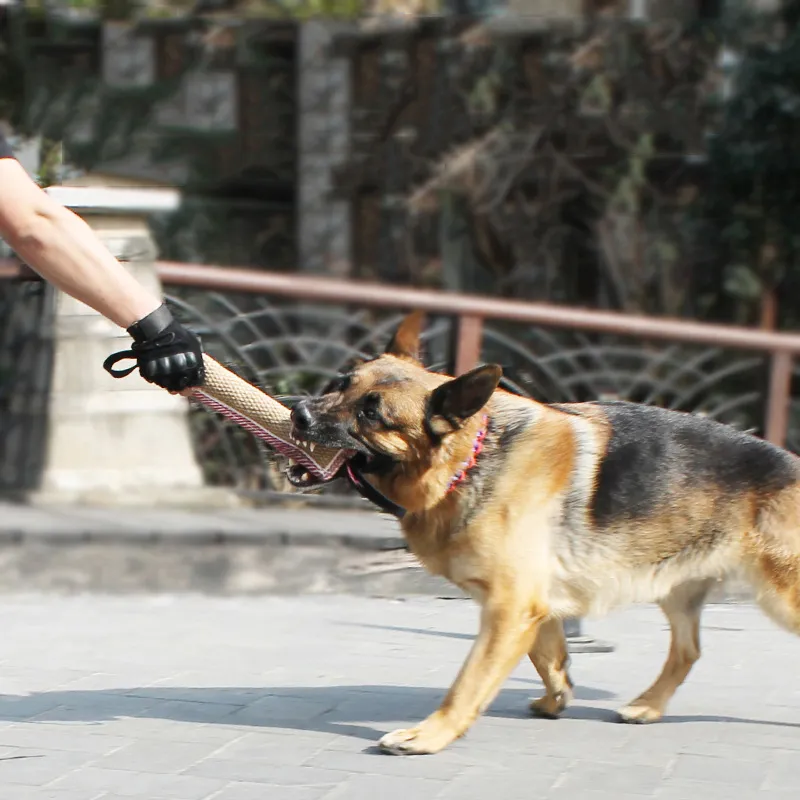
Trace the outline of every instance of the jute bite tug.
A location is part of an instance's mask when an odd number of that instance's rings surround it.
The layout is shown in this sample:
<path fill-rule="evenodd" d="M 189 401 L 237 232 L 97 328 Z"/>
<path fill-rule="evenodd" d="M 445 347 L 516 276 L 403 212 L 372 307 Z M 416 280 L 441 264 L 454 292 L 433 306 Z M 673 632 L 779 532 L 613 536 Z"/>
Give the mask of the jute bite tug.
<path fill-rule="evenodd" d="M 345 463 L 349 454 L 344 449 L 319 447 L 315 443 L 304 441 L 292 434 L 291 410 L 275 399 L 204 353 L 204 378 L 201 386 L 188 390 L 190 398 L 231 420 L 267 444 L 272 449 L 293 462 L 286 475 L 294 485 L 302 488 L 305 484 L 316 485 L 329 481 L 337 476 Z M 129 375 L 133 368 L 118 371 L 112 368 L 125 356 L 130 357 L 127 351 L 110 356 L 104 367 L 114 378 Z"/>

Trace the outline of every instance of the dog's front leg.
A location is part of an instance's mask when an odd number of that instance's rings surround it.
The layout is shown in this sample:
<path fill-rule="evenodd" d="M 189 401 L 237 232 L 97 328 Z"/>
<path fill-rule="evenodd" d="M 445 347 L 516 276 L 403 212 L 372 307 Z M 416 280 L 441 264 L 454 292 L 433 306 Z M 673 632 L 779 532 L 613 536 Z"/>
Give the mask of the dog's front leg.
<path fill-rule="evenodd" d="M 399 755 L 436 753 L 464 734 L 480 713 L 492 702 L 503 683 L 522 657 L 531 650 L 540 623 L 547 615 L 543 608 L 504 597 L 487 603 L 482 609 L 480 631 L 471 651 L 456 680 L 438 710 L 414 728 L 396 730 L 384 736 L 378 744 L 383 751 Z"/>

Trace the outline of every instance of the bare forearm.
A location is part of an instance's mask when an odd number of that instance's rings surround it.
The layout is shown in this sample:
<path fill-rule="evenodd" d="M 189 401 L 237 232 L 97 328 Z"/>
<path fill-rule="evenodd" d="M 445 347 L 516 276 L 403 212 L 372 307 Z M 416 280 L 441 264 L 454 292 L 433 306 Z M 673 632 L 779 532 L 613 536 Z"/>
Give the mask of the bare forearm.
<path fill-rule="evenodd" d="M 79 217 L 55 201 L 30 178 L 19 163 L 13 157 L 0 157 L 0 234 L 34 270 L 62 290 L 93 308 L 125 329 L 160 306 L 160 300 L 138 283 L 112 255 L 88 225 Z"/>
<path fill-rule="evenodd" d="M 52 208 L 39 210 L 31 221 L 15 235 L 11 236 L 10 244 L 27 263 L 47 280 L 68 294 L 85 303 L 125 329 L 160 306 L 161 300 L 150 293 L 115 259 L 85 222 L 70 211 L 54 204 Z"/>
<path fill-rule="evenodd" d="M 15 158 L 12 150 L 0 130 L 0 234 L 28 264 L 50 282 L 127 330 L 133 340 L 131 348 L 112 355 L 103 364 L 117 378 L 131 373 L 131 368 L 115 374 L 113 368 L 120 360 L 135 359 L 141 376 L 147 381 L 175 393 L 203 384 L 204 363 L 201 343 L 197 335 L 175 320 L 165 304 L 145 288 L 116 260 L 89 226 L 79 217 L 56 202 L 33 181 Z"/>

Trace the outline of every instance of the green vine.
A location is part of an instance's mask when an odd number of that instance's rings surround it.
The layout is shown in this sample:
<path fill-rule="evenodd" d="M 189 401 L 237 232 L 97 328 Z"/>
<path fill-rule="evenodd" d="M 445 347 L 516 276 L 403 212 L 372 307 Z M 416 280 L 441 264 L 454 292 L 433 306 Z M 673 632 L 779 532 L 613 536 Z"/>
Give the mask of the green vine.
<path fill-rule="evenodd" d="M 732 78 L 733 93 L 724 106 L 720 124 L 709 141 L 709 189 L 704 209 L 707 230 L 718 230 L 715 240 L 720 256 L 717 264 L 724 289 L 734 301 L 751 308 L 765 291 L 785 290 L 787 295 L 800 289 L 800 181 L 800 70 L 800 28 L 795 24 L 800 4 L 794 0 L 784 4 L 785 25 L 764 31 L 755 44 L 743 43 L 741 61 Z M 800 317 L 790 304 L 784 304 L 783 324 L 796 325 Z"/>

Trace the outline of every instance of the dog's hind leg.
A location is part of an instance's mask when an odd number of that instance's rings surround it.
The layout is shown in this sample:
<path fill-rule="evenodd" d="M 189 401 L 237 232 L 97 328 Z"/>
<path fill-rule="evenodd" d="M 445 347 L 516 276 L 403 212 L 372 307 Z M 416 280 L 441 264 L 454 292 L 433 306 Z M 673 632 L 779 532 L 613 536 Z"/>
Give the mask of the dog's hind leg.
<path fill-rule="evenodd" d="M 554 719 L 560 715 L 572 700 L 572 691 L 573 685 L 568 672 L 569 656 L 561 619 L 551 618 L 544 622 L 538 630 L 534 645 L 529 653 L 529 657 L 541 678 L 545 691 L 544 696 L 529 703 L 532 713 L 538 716 Z"/>
<path fill-rule="evenodd" d="M 660 675 L 650 688 L 618 712 L 623 722 L 644 723 L 657 721 L 661 718 L 668 703 L 677 689 L 681 685 L 700 656 L 700 615 L 707 595 L 713 584 L 713 580 L 688 581 L 676 587 L 660 604 L 670 624 L 671 638 L 669 654 Z"/>

